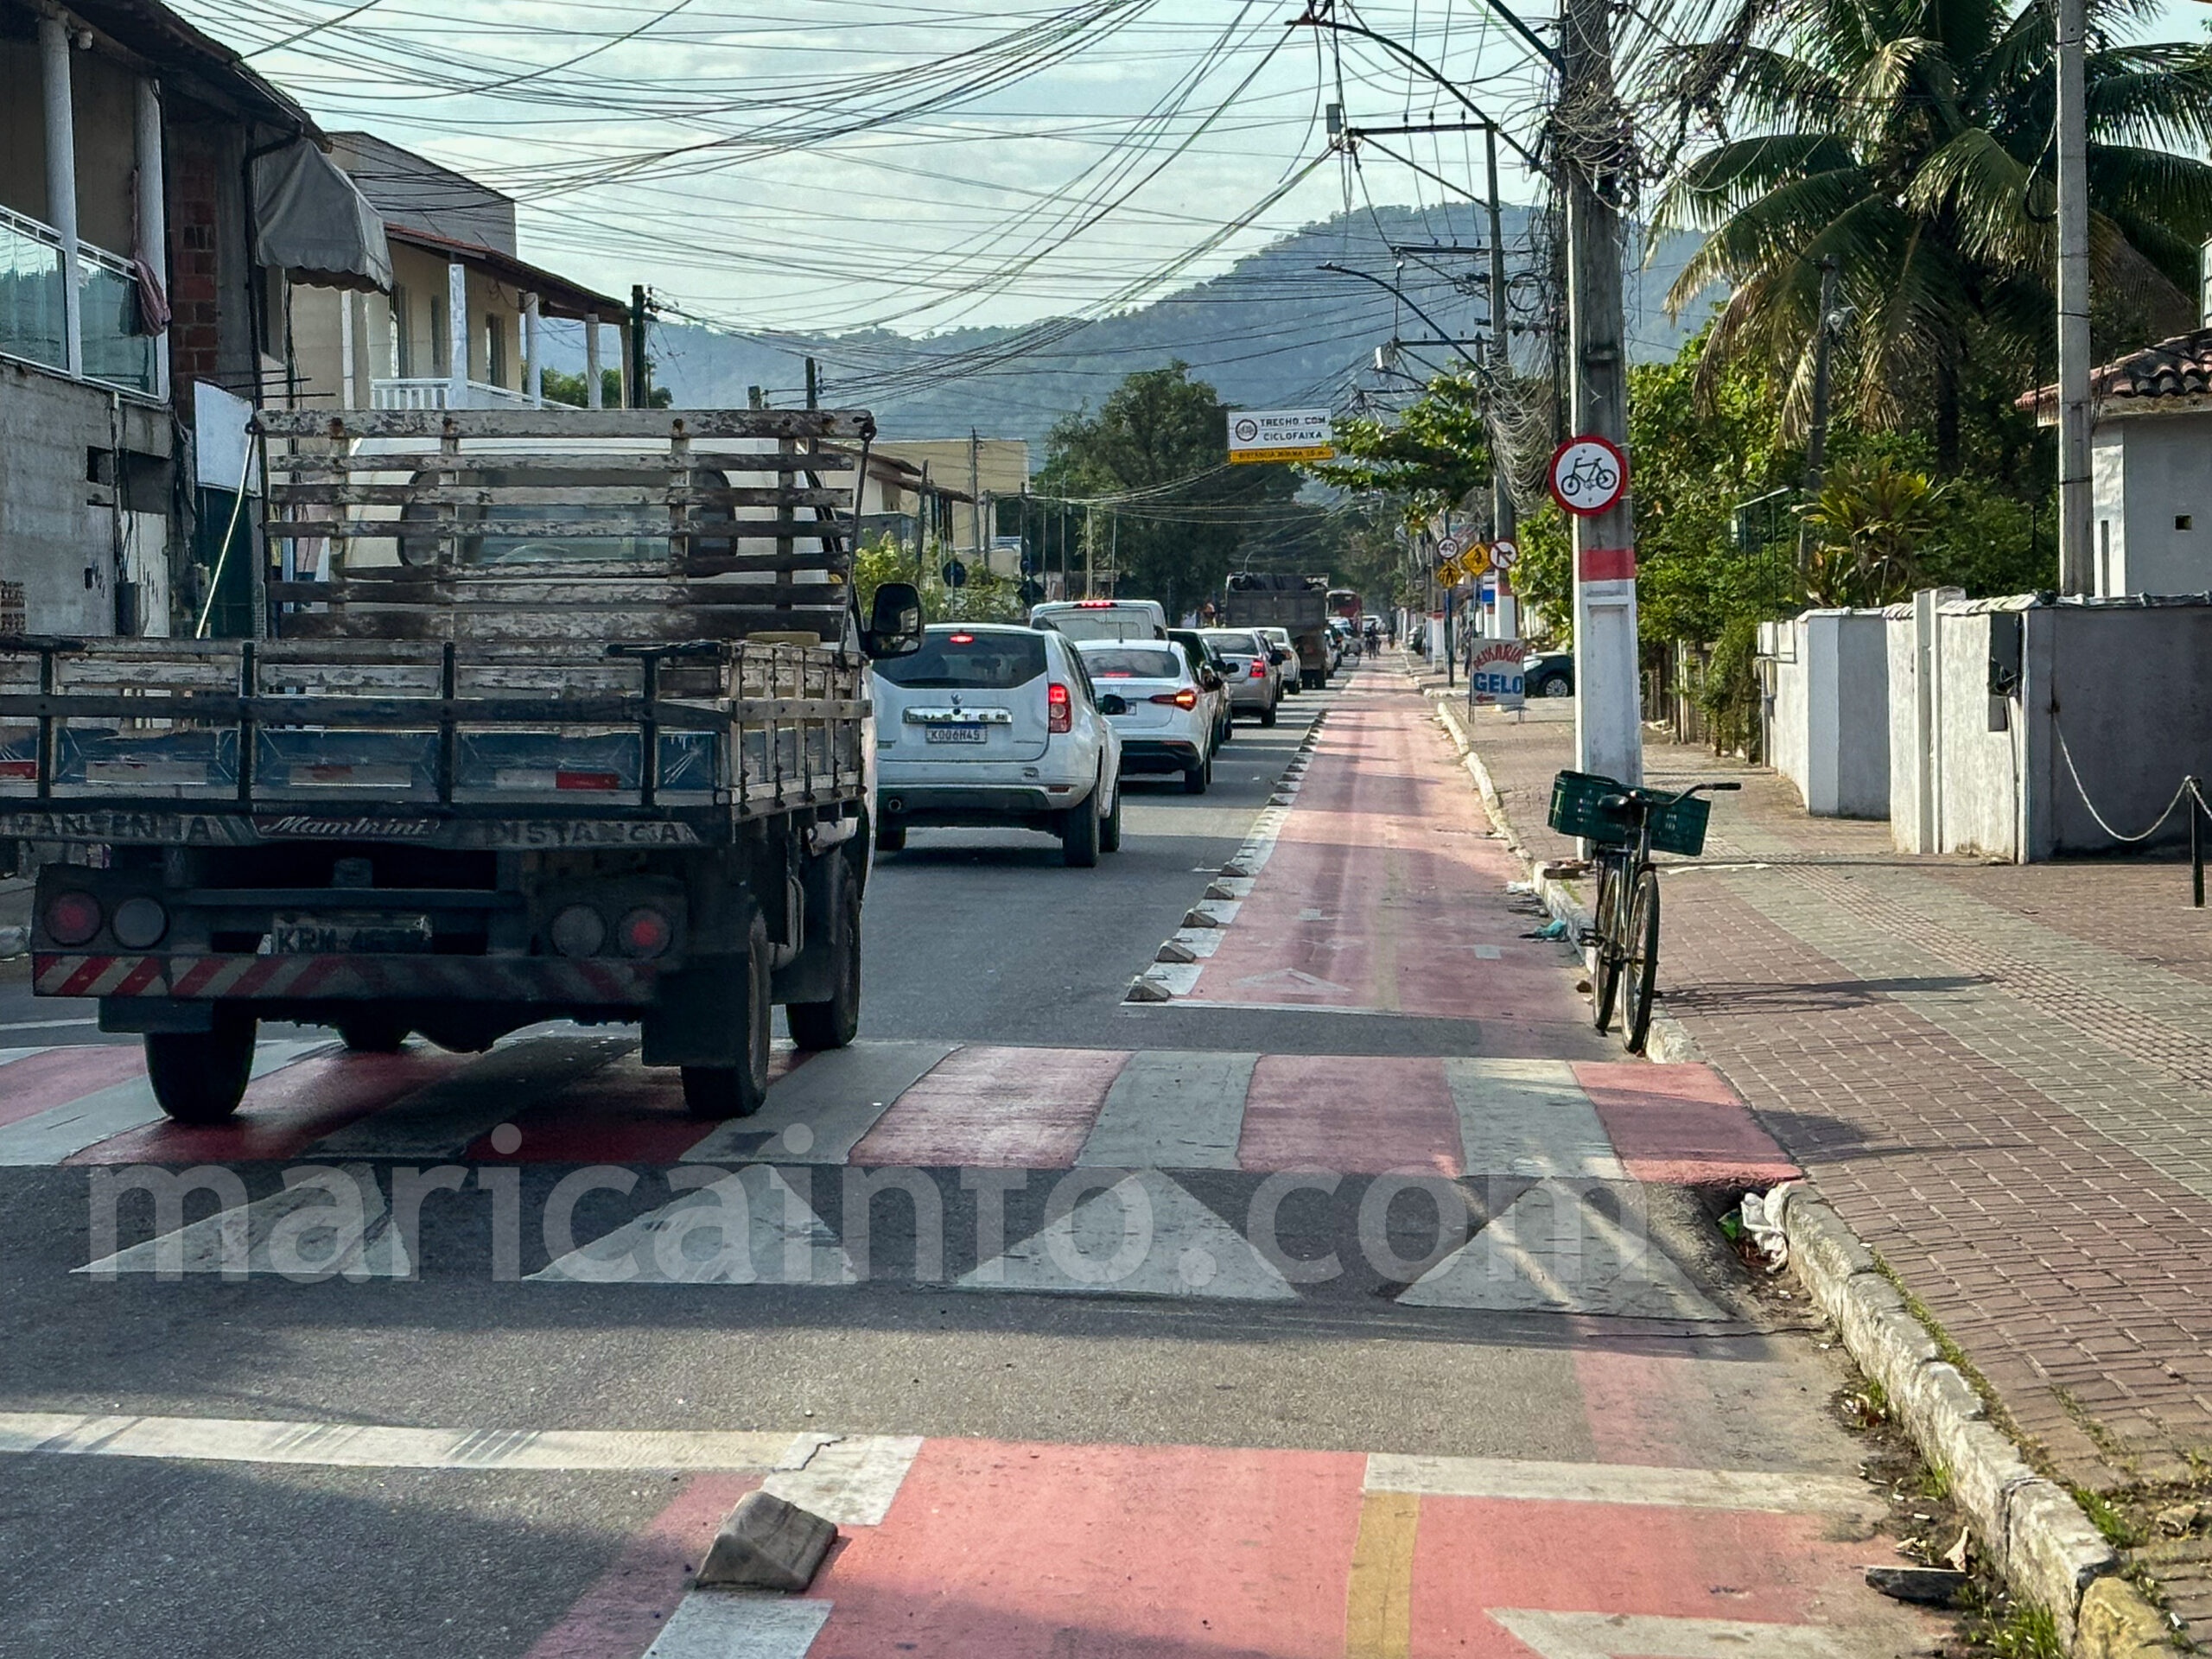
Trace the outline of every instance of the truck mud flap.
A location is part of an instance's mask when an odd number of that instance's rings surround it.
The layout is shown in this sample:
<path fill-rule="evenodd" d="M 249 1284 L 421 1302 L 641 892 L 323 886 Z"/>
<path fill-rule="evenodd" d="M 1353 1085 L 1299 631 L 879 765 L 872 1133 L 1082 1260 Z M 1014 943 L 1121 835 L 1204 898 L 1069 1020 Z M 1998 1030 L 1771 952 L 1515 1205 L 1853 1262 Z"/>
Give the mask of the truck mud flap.
<path fill-rule="evenodd" d="M 735 1067 L 744 1061 L 746 1036 L 741 1010 L 744 997 L 745 959 L 741 954 L 696 957 L 683 969 L 661 979 L 658 997 L 642 1015 L 640 1060 L 647 1066 Z"/>

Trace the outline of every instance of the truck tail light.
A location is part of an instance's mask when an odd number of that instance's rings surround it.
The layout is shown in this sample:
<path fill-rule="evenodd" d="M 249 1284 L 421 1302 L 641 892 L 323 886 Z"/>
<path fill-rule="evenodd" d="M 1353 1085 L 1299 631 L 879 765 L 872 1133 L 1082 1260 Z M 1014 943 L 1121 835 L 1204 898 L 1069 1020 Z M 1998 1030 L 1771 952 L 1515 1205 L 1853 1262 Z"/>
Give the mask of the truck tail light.
<path fill-rule="evenodd" d="M 45 914 L 46 931 L 56 944 L 69 947 L 80 946 L 91 941 L 98 933 L 105 918 L 100 903 L 92 894 L 79 891 L 61 893 L 48 904 Z"/>
<path fill-rule="evenodd" d="M 112 931 L 118 944 L 131 950 L 148 949 L 158 943 L 167 931 L 168 918 L 163 906 L 156 899 L 142 894 L 127 898 L 118 906 L 112 920 Z"/>
<path fill-rule="evenodd" d="M 652 958 L 662 955 L 672 943 L 673 927 L 668 918 L 659 910 L 642 905 L 625 913 L 617 926 L 617 944 L 623 955 L 635 958 Z"/>
<path fill-rule="evenodd" d="M 1198 696 L 1194 688 L 1185 687 L 1173 693 L 1156 694 L 1148 698 L 1152 703 L 1174 706 L 1186 710 L 1194 708 Z"/>
<path fill-rule="evenodd" d="M 572 905 L 563 909 L 553 918 L 550 930 L 551 942 L 562 956 L 571 957 L 588 957 L 597 954 L 606 942 L 607 928 L 600 912 L 587 905 Z"/>
<path fill-rule="evenodd" d="M 1053 683 L 1048 687 L 1048 729 L 1051 734 L 1066 734 L 1071 730 L 1071 699 L 1067 685 Z"/>

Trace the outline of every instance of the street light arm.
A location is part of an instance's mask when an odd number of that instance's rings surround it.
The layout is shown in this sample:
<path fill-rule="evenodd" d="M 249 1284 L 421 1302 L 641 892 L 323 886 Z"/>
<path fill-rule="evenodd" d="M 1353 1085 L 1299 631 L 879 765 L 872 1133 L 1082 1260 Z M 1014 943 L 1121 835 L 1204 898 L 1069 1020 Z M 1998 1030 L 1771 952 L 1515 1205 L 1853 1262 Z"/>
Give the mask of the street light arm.
<path fill-rule="evenodd" d="M 1325 262 L 1318 268 L 1323 270 L 1350 276 L 1369 282 L 1391 294 L 1431 328 L 1443 341 L 1451 340 L 1450 333 L 1432 318 L 1396 285 L 1378 276 L 1332 262 Z M 1468 365 L 1479 371 L 1482 366 L 1454 343 L 1453 349 Z"/>
<path fill-rule="evenodd" d="M 1510 148 L 1533 168 L 1541 169 L 1538 158 L 1517 141 L 1432 64 L 1408 48 L 1389 37 L 1359 24 L 1314 16 L 1310 11 L 1287 25 L 1291 28 L 1310 26 L 1351 33 L 1376 43 L 1425 74 L 1488 127 L 1498 131 Z M 1528 36 L 1555 68 L 1557 55 L 1532 35 Z"/>

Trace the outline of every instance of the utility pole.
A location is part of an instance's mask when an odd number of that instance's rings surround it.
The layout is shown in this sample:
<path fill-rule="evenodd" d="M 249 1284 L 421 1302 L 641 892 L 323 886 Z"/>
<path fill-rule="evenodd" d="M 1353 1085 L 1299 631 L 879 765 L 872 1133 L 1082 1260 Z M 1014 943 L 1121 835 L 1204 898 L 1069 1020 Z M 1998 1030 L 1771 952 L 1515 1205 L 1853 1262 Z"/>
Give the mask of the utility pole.
<path fill-rule="evenodd" d="M 1566 200 L 1568 320 L 1571 336 L 1571 435 L 1605 438 L 1627 455 L 1628 417 L 1619 216 L 1611 194 L 1626 162 L 1626 123 L 1614 92 L 1611 56 L 1611 0 L 1563 0 L 1560 101 L 1554 115 Z M 1634 785 L 1642 781 L 1640 673 L 1632 495 L 1627 491 L 1603 514 L 1573 516 L 1577 767 Z"/>
<path fill-rule="evenodd" d="M 2086 0 L 2057 0 L 2056 110 L 2058 266 L 2056 319 L 2059 413 L 2059 588 L 2067 595 L 2093 592 L 2090 374 L 2088 213 L 2086 158 L 2085 60 Z"/>
<path fill-rule="evenodd" d="M 979 569 L 985 565 L 985 543 L 982 523 L 982 499 L 980 489 L 979 438 L 976 429 L 971 426 L 969 446 L 970 503 L 974 530 L 974 551 Z"/>
<path fill-rule="evenodd" d="M 647 359 L 645 341 L 647 311 L 646 291 L 643 285 L 632 285 L 628 331 L 633 408 L 651 407 L 650 389 L 647 381 Z"/>
<path fill-rule="evenodd" d="M 804 359 L 804 369 L 805 409 L 813 410 L 819 408 L 819 384 L 817 361 L 810 356 Z"/>
<path fill-rule="evenodd" d="M 1811 398 L 1811 421 L 1808 447 L 1805 493 L 1808 501 L 1816 503 L 1824 483 L 1825 454 L 1831 403 L 1833 325 L 1839 269 L 1833 255 L 1821 258 L 1815 352 L 1815 369 Z M 1809 527 L 1800 524 L 1797 563 L 1801 584 L 1809 567 Z"/>
<path fill-rule="evenodd" d="M 1493 538 L 1513 542 L 1517 537 L 1516 509 L 1511 493 L 1503 420 L 1497 412 L 1498 397 L 1510 372 L 1505 266 L 1503 240 L 1497 129 L 1493 124 L 1485 128 L 1486 191 L 1489 238 L 1489 296 L 1491 378 L 1486 403 L 1493 412 L 1491 423 L 1493 476 Z M 1499 639 L 1516 639 L 1519 633 L 1516 600 L 1511 592 L 1510 573 L 1501 569 L 1496 575 L 1496 632 Z"/>

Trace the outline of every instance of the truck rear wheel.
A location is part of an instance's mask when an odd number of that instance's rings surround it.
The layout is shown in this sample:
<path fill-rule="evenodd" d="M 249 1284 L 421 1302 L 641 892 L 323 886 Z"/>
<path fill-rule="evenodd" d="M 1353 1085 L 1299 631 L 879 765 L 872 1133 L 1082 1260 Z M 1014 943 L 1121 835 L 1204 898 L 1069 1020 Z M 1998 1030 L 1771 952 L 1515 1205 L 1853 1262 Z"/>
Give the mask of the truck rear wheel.
<path fill-rule="evenodd" d="M 213 1030 L 206 1033 L 148 1033 L 143 1039 L 148 1077 L 158 1104 L 169 1120 L 201 1126 L 219 1123 L 234 1115 L 249 1081 L 257 1025 L 254 1016 L 218 1008 Z"/>
<path fill-rule="evenodd" d="M 802 1051 L 835 1050 L 849 1046 L 856 1037 L 860 1021 L 861 951 L 861 891 L 848 861 L 839 855 L 831 877 L 837 886 L 830 907 L 835 934 L 831 944 L 833 995 L 825 1001 L 786 1005 L 786 1019 L 793 1042 Z"/>
<path fill-rule="evenodd" d="M 681 1077 L 687 1109 L 696 1117 L 719 1120 L 752 1116 L 760 1109 L 767 1091 L 772 1007 L 770 997 L 771 963 L 765 922 L 756 906 L 749 915 L 742 971 L 733 986 L 726 1016 L 734 1022 L 741 1063 L 734 1067 L 683 1065 Z"/>

